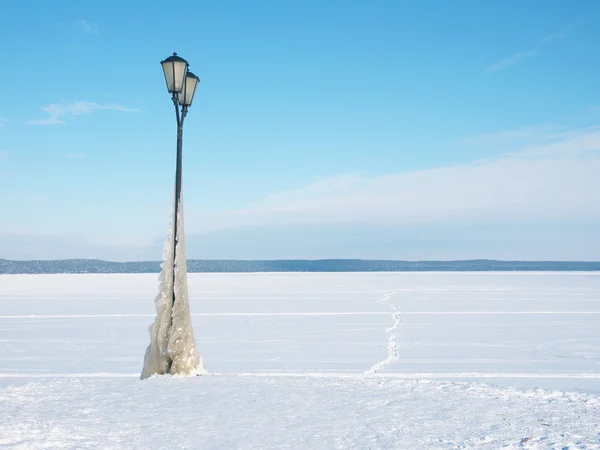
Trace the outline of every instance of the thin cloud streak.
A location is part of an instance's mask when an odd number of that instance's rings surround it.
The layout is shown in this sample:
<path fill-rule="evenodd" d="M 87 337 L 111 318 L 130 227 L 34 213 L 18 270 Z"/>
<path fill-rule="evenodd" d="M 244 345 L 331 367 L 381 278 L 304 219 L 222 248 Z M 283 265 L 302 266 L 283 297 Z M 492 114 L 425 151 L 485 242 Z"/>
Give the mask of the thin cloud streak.
<path fill-rule="evenodd" d="M 485 67 L 486 72 L 494 72 L 501 69 L 505 68 L 525 59 L 535 56 L 536 52 L 535 50 L 530 50 L 526 51 L 520 52 L 496 62 Z"/>
<path fill-rule="evenodd" d="M 540 42 L 544 44 L 550 44 L 554 42 L 565 38 L 578 26 L 583 24 L 583 20 L 569 24 L 563 31 L 559 32 L 551 33 L 541 38 Z"/>
<path fill-rule="evenodd" d="M 498 132 L 484 133 L 475 134 L 464 138 L 459 141 L 460 145 L 472 147 L 473 146 L 485 146 L 505 144 L 511 142 L 521 143 L 524 141 L 536 140 L 541 141 L 560 137 L 560 135 L 554 134 L 562 128 L 554 125 L 538 125 L 511 130 L 506 130 Z"/>
<path fill-rule="evenodd" d="M 81 102 L 59 103 L 51 104 L 41 108 L 41 109 L 50 115 L 45 118 L 25 121 L 27 124 L 38 125 L 61 125 L 66 123 L 66 121 L 82 115 L 88 115 L 95 111 L 108 110 L 126 112 L 139 112 L 139 109 L 125 107 L 120 105 L 106 105 L 90 102 Z"/>
<path fill-rule="evenodd" d="M 538 47 L 530 50 L 518 52 L 508 57 L 491 64 L 485 67 L 485 71 L 489 73 L 500 70 L 532 57 L 536 55 L 540 49 L 538 44 Z M 579 23 L 579 21 L 566 27 L 564 31 L 549 34 L 539 39 L 539 43 L 543 45 L 549 45 L 555 42 L 566 38 Z"/>
<path fill-rule="evenodd" d="M 92 25 L 87 21 L 82 19 L 77 19 L 75 22 L 80 28 L 84 33 L 94 35 L 100 35 L 100 33 L 97 27 Z"/>
<path fill-rule="evenodd" d="M 563 32 L 561 33 L 555 33 L 547 35 L 540 39 L 540 42 L 544 44 L 548 44 L 558 40 L 564 39 L 568 34 L 567 32 Z"/>

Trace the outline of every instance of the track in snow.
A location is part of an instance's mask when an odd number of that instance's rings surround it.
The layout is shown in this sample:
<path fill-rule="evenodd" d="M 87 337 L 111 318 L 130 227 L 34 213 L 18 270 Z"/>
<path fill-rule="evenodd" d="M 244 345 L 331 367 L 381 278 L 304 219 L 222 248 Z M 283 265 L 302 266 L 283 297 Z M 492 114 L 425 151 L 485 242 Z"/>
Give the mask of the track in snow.
<path fill-rule="evenodd" d="M 387 357 L 383 360 L 375 364 L 363 373 L 366 375 L 372 375 L 384 369 L 393 362 L 397 360 L 399 356 L 398 351 L 398 344 L 399 336 L 398 331 L 401 324 L 401 311 L 393 304 L 388 302 L 398 293 L 394 291 L 392 292 L 386 293 L 378 303 L 388 305 L 393 311 L 392 315 L 393 323 L 391 327 L 384 329 L 388 335 L 387 352 L 388 352 Z"/>

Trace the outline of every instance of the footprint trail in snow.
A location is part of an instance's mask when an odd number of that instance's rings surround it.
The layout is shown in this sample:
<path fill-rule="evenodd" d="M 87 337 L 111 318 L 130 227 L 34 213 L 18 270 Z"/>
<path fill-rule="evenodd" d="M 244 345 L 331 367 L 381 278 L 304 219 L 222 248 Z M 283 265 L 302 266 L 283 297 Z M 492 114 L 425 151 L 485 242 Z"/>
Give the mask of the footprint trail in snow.
<path fill-rule="evenodd" d="M 371 375 L 380 371 L 399 358 L 398 344 L 399 340 L 399 330 L 401 323 L 401 317 L 402 311 L 395 305 L 388 301 L 398 292 L 394 291 L 385 294 L 377 303 L 386 304 L 393 310 L 392 319 L 393 317 L 393 325 L 385 330 L 388 334 L 388 354 L 385 359 L 375 364 L 363 373 L 366 375 Z"/>

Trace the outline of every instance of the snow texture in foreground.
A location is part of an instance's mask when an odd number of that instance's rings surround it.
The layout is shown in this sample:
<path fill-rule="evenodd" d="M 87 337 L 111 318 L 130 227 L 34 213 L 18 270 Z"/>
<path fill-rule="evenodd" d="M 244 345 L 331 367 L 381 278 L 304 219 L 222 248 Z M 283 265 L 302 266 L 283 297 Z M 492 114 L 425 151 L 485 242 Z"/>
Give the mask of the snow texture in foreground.
<path fill-rule="evenodd" d="M 144 379 L 156 374 L 175 374 L 194 375 L 205 374 L 206 372 L 196 347 L 191 320 L 188 295 L 183 206 L 183 195 L 179 203 L 177 225 L 178 231 L 176 252 L 175 271 L 173 271 L 173 240 L 175 239 L 173 225 L 173 213 L 167 239 L 164 245 L 162 270 L 159 276 L 159 293 L 155 299 L 155 306 L 157 315 L 155 321 L 150 327 L 151 342 L 146 351 L 141 378 Z M 173 288 L 175 292 L 175 304 L 172 306 Z M 175 282 L 172 281 L 175 273 Z"/>
<path fill-rule="evenodd" d="M 269 376 L 218 375 L 197 378 L 159 377 L 141 383 L 132 379 L 67 379 L 32 383 L 0 390 L 0 403 L 4 412 L 0 424 L 0 444 L 17 448 L 208 448 L 215 449 L 238 448 L 409 448 L 413 449 L 458 448 L 549 448 L 600 449 L 600 395 L 489 387 L 485 385 L 418 380 L 398 380 L 381 376 Z"/>

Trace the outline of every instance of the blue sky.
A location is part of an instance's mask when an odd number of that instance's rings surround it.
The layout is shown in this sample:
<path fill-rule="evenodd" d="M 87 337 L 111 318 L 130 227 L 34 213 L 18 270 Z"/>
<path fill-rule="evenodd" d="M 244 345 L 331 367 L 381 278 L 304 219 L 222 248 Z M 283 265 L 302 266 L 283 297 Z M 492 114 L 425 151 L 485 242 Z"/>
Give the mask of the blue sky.
<path fill-rule="evenodd" d="M 180 1 L 172 14 L 168 2 L 23 1 L 14 3 L 0 15 L 0 47 L 5 62 L 0 77 L 0 259 L 97 258 L 116 260 L 159 259 L 169 220 L 174 179 L 175 121 L 159 62 L 176 50 L 201 80 L 184 132 L 184 189 L 188 258 L 319 258 L 460 259 L 467 258 L 600 260 L 600 25 L 600 4 L 596 1 L 347 1 Z"/>

